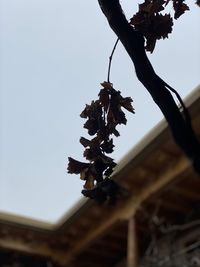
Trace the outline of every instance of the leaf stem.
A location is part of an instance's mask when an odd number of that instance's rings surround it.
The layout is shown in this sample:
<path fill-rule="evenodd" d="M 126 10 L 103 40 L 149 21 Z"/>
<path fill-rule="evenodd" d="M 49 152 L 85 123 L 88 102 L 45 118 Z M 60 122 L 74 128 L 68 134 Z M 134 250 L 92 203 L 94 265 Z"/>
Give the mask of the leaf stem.
<path fill-rule="evenodd" d="M 109 58 L 108 73 L 107 78 L 107 82 L 110 83 L 110 74 L 112 61 L 113 55 L 115 51 L 117 45 L 119 41 L 119 39 L 118 37 L 114 45 L 113 49 Z"/>

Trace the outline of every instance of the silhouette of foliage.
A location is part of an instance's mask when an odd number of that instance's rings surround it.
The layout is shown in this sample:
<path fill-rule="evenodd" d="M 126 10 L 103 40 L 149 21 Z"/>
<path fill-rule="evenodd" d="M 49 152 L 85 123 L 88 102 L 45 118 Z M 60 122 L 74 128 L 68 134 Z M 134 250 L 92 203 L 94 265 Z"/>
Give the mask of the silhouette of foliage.
<path fill-rule="evenodd" d="M 103 88 L 99 92 L 97 101 L 92 101 L 91 104 L 86 106 L 80 115 L 80 117 L 86 119 L 84 126 L 87 130 L 89 135 L 94 137 L 91 140 L 81 137 L 80 142 L 85 149 L 83 155 L 89 163 L 80 162 L 70 157 L 69 156 L 68 173 L 80 174 L 80 178 L 85 181 L 84 188 L 82 192 L 85 196 L 96 200 L 101 203 L 107 200 L 114 202 L 119 191 L 116 184 L 108 178 L 111 174 L 116 164 L 113 159 L 107 155 L 113 152 L 114 145 L 112 135 L 118 137 L 119 133 L 116 127 L 120 124 L 126 124 L 127 120 L 124 111 L 124 109 L 134 114 L 134 109 L 132 105 L 133 100 L 129 97 L 122 97 L 121 92 L 114 89 L 112 84 L 109 82 L 105 82 L 101 84 Z"/>
<path fill-rule="evenodd" d="M 168 38 L 168 34 L 172 32 L 173 23 L 173 19 L 171 14 L 162 14 L 168 4 L 172 2 L 172 4 L 174 11 L 174 19 L 177 19 L 189 9 L 188 5 L 184 3 L 184 0 L 145 0 L 143 4 L 139 4 L 139 11 L 131 18 L 130 22 L 134 27 L 137 30 L 143 34 L 146 40 L 146 47 L 145 47 L 147 51 L 153 52 L 156 44 L 156 40 Z"/>

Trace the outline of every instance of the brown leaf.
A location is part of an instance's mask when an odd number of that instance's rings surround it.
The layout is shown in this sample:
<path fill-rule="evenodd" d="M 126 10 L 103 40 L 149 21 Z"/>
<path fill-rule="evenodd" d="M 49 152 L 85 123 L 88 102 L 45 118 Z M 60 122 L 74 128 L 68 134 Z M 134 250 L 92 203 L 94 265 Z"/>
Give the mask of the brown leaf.
<path fill-rule="evenodd" d="M 130 23 L 134 26 L 136 30 L 140 31 L 144 36 L 146 39 L 146 47 L 145 47 L 147 51 L 153 52 L 157 40 L 163 38 L 163 39 L 168 37 L 168 34 L 172 32 L 173 21 L 169 13 L 164 15 L 160 13 L 164 9 L 164 5 L 168 5 L 168 2 L 163 0 L 145 0 L 144 4 L 139 5 L 139 10 L 132 18 Z"/>
<path fill-rule="evenodd" d="M 91 175 L 90 174 L 87 178 L 86 183 L 85 181 L 84 188 L 86 189 L 90 189 L 94 188 L 94 177 Z"/>
<path fill-rule="evenodd" d="M 87 180 L 88 172 L 88 168 L 84 169 L 80 172 L 80 179 L 83 180 Z"/>
<path fill-rule="evenodd" d="M 105 180 L 99 183 L 92 189 L 88 189 L 82 190 L 82 194 L 85 196 L 95 200 L 100 204 L 105 203 L 103 202 L 107 201 L 111 204 L 114 204 L 116 201 L 120 193 L 120 189 L 116 182 L 113 181 L 113 180 L 106 178 Z"/>
<path fill-rule="evenodd" d="M 112 89 L 113 88 L 113 84 L 109 82 L 104 81 L 104 82 L 100 84 L 102 85 L 104 89 Z"/>
<path fill-rule="evenodd" d="M 108 118 L 108 124 L 109 124 L 115 127 L 118 124 L 126 124 L 127 122 L 127 120 L 124 112 L 122 111 L 120 106 L 114 106 L 110 107 L 107 118 Z"/>
<path fill-rule="evenodd" d="M 85 147 L 87 147 L 91 145 L 91 141 L 83 137 L 80 138 L 80 143 Z"/>
<path fill-rule="evenodd" d="M 157 13 L 163 10 L 164 10 L 163 4 L 164 6 L 165 2 L 164 0 L 145 0 L 145 2 L 139 5 L 139 10 L 145 12 L 149 14 L 147 15 L 154 15 L 152 14 Z"/>
<path fill-rule="evenodd" d="M 123 101 L 123 97 L 121 96 L 121 92 L 113 89 L 112 88 L 111 93 L 110 105 L 107 117 L 108 124 L 109 124 L 113 127 L 114 125 L 114 127 L 118 124 L 126 124 L 127 120 L 126 119 L 125 113 L 121 110 L 121 101 Z"/>
<path fill-rule="evenodd" d="M 91 136 L 96 134 L 99 129 L 99 125 L 97 120 L 93 118 L 89 119 L 88 119 L 84 125 L 84 128 L 88 129 L 88 134 L 91 135 Z"/>
<path fill-rule="evenodd" d="M 86 159 L 90 161 L 94 161 L 95 159 L 96 158 L 102 154 L 99 146 L 92 146 L 89 148 L 85 149 L 84 154 L 83 154 Z"/>
<path fill-rule="evenodd" d="M 80 115 L 81 118 L 87 118 L 90 113 L 90 105 L 86 104 L 86 107 L 85 108 Z"/>
<path fill-rule="evenodd" d="M 120 133 L 115 129 L 114 128 L 113 133 L 116 137 L 119 137 L 120 135 Z"/>
<path fill-rule="evenodd" d="M 120 102 L 121 105 L 130 112 L 135 113 L 134 110 L 133 105 L 132 107 L 132 103 L 133 101 L 131 97 L 124 97 L 126 98 L 122 98 Z"/>
<path fill-rule="evenodd" d="M 84 125 L 84 128 L 88 129 L 88 131 L 89 135 L 93 135 L 97 133 L 97 131 L 103 127 L 105 122 L 104 122 L 102 114 L 102 107 L 99 100 L 95 100 L 97 101 L 92 101 L 91 105 L 86 105 L 85 109 L 83 111 L 80 115 L 82 118 L 88 118 L 88 119 Z"/>
<path fill-rule="evenodd" d="M 168 34 L 172 32 L 173 21 L 170 14 L 164 14 L 166 15 L 158 14 L 157 15 L 151 18 L 151 29 L 147 35 L 145 36 L 147 40 L 146 49 L 148 51 L 153 52 L 154 48 L 155 48 L 156 40 L 168 38 Z"/>
<path fill-rule="evenodd" d="M 185 13 L 185 11 L 189 10 L 189 8 L 187 4 L 183 3 L 184 0 L 173 0 L 173 7 L 175 12 L 174 17 L 176 19 L 178 19 L 181 15 Z"/>
<path fill-rule="evenodd" d="M 84 163 L 76 160 L 70 157 L 67 159 L 69 160 L 67 169 L 68 171 L 68 173 L 80 174 L 82 171 L 88 168 L 90 164 L 88 163 Z"/>
<path fill-rule="evenodd" d="M 107 90 L 104 88 L 105 89 L 101 89 L 101 91 L 99 93 L 99 99 L 101 103 L 105 110 L 106 113 L 109 107 L 109 101 L 110 99 L 109 94 L 109 90 Z"/>
<path fill-rule="evenodd" d="M 102 147 L 103 152 L 108 153 L 112 153 L 113 151 L 114 146 L 113 141 L 113 139 L 109 140 L 104 140 L 104 141 L 101 145 L 101 149 Z"/>
<path fill-rule="evenodd" d="M 82 192 L 83 195 L 88 198 L 93 199 L 99 204 L 103 204 L 107 199 L 107 197 L 106 193 L 104 193 L 101 189 L 101 188 L 96 187 L 92 189 L 83 189 Z"/>

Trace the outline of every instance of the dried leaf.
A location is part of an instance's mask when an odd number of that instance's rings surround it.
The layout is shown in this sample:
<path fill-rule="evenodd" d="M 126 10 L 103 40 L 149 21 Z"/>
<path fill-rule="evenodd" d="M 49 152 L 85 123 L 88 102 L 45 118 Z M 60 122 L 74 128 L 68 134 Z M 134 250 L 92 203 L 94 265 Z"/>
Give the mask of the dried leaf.
<path fill-rule="evenodd" d="M 80 174 L 82 171 L 88 168 L 90 164 L 88 163 L 84 163 L 76 160 L 70 157 L 67 159 L 69 160 L 68 167 L 67 166 L 68 173 Z"/>
<path fill-rule="evenodd" d="M 96 134 L 99 129 L 99 126 L 97 121 L 93 118 L 92 118 L 88 120 L 87 120 L 85 124 L 84 123 L 84 128 L 88 129 L 88 134 L 92 136 Z"/>
<path fill-rule="evenodd" d="M 110 101 L 109 91 L 104 88 L 105 89 L 101 89 L 101 91 L 99 93 L 99 99 L 101 103 L 104 108 L 104 109 L 106 113 L 109 107 L 109 101 L 110 103 L 109 99 Z"/>
<path fill-rule="evenodd" d="M 183 3 L 185 1 L 183 0 L 173 0 L 173 7 L 175 12 L 174 14 L 174 18 L 177 19 L 183 14 L 185 13 L 185 11 L 189 10 L 189 8 L 187 4 Z"/>
<path fill-rule="evenodd" d="M 114 128 L 113 133 L 116 137 L 119 137 L 120 135 L 120 133 L 115 129 Z"/>
<path fill-rule="evenodd" d="M 102 85 L 104 89 L 112 89 L 113 88 L 113 84 L 109 82 L 104 81 L 104 82 L 100 84 Z"/>
<path fill-rule="evenodd" d="M 164 0 L 145 0 L 145 2 L 139 5 L 139 10 L 147 13 L 150 15 L 152 15 L 161 11 L 164 10 L 164 6 L 165 2 Z"/>
<path fill-rule="evenodd" d="M 168 37 L 168 34 L 172 32 L 173 21 L 170 14 L 166 14 L 164 15 L 160 13 L 168 3 L 168 1 L 160 0 L 145 0 L 145 2 L 144 3 L 139 5 L 139 11 L 135 14 L 131 20 L 131 24 L 135 27 L 135 29 L 141 32 L 144 36 L 146 40 L 146 47 L 145 47 L 147 51 L 153 52 L 157 40 L 163 38 L 163 39 Z"/>
<path fill-rule="evenodd" d="M 94 199 L 97 203 L 102 204 L 107 200 L 107 195 L 103 192 L 102 191 L 100 188 L 95 188 L 91 189 L 86 189 L 82 190 L 82 194 L 86 197 L 92 199 Z"/>
<path fill-rule="evenodd" d="M 89 135 L 93 135 L 96 134 L 99 129 L 104 126 L 104 122 L 102 114 L 102 107 L 99 100 L 95 101 L 92 101 L 91 105 L 86 105 L 85 109 L 83 111 L 80 115 L 82 118 L 88 118 L 88 119 L 84 125 L 84 128 L 88 129 L 88 131 Z"/>
<path fill-rule="evenodd" d="M 87 189 L 92 189 L 94 186 L 94 177 L 91 175 L 89 175 L 84 185 L 84 188 Z"/>
<path fill-rule="evenodd" d="M 99 203 L 101 204 L 105 202 L 105 201 L 109 201 L 110 204 L 114 204 L 119 194 L 119 186 L 112 180 L 107 178 L 98 184 L 92 189 L 86 190 L 82 190 L 83 195 L 92 199 L 94 199 Z"/>
<path fill-rule="evenodd" d="M 112 153 L 113 151 L 114 146 L 113 141 L 113 139 L 109 140 L 106 140 L 101 144 L 101 148 L 103 152 L 108 153 Z"/>
<path fill-rule="evenodd" d="M 127 98 L 122 98 L 120 102 L 121 105 L 130 112 L 135 113 L 134 110 L 133 105 L 132 107 L 132 103 L 133 101 L 131 97 L 125 97 Z"/>
<path fill-rule="evenodd" d="M 87 105 L 87 103 L 85 108 L 80 115 L 81 118 L 87 118 L 89 116 L 90 112 L 90 105 Z"/>
<path fill-rule="evenodd" d="M 83 155 L 86 159 L 90 161 L 94 161 L 98 156 L 101 156 L 102 152 L 101 154 L 101 150 L 100 147 L 96 147 L 92 146 L 91 147 L 86 149 L 83 154 Z"/>
<path fill-rule="evenodd" d="M 80 143 L 85 147 L 87 147 L 91 145 L 91 141 L 83 137 L 80 138 Z"/>
<path fill-rule="evenodd" d="M 83 180 L 87 180 L 88 174 L 88 168 L 84 169 L 80 172 L 80 179 Z"/>

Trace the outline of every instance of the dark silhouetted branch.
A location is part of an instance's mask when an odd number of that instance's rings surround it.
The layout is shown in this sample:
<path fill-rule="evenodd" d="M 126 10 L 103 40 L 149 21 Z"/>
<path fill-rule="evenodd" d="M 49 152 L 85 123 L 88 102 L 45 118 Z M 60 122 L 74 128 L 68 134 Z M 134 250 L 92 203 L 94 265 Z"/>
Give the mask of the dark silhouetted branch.
<path fill-rule="evenodd" d="M 169 90 L 177 92 L 161 79 L 155 72 L 146 54 L 144 46 L 144 38 L 142 34 L 134 29 L 128 22 L 125 16 L 118 0 L 98 0 L 100 7 L 107 19 L 110 26 L 120 40 L 134 64 L 136 73 L 139 80 L 145 87 L 151 95 L 156 104 L 157 104 L 165 117 L 168 123 L 175 141 L 185 153 L 191 161 L 196 172 L 200 175 L 200 145 L 198 140 L 193 131 L 187 109 L 183 105 L 183 114 L 181 113 L 172 96 Z"/>

